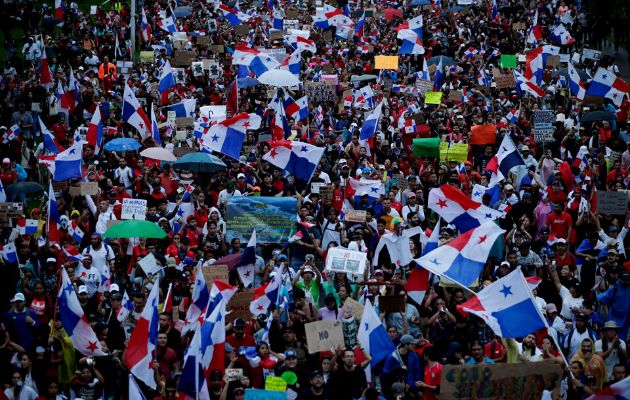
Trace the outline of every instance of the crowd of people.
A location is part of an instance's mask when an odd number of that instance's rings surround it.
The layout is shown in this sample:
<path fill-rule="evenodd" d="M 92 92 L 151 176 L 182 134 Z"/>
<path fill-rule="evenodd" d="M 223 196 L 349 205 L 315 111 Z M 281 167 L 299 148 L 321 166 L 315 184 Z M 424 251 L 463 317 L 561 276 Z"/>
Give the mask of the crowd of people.
<path fill-rule="evenodd" d="M 626 34 L 622 21 L 613 22 L 614 44 L 607 41 L 610 26 L 599 16 L 590 14 L 584 1 L 459 1 L 397 1 L 325 3 L 318 1 L 147 2 L 132 13 L 130 4 L 117 1 L 88 9 L 60 0 L 55 5 L 20 2 L 2 12 L 10 20 L 4 27 L 6 61 L 0 82 L 1 137 L 0 200 L 22 203 L 22 214 L 0 212 L 2 255 L 0 290 L 1 399 L 132 399 L 132 385 L 148 399 L 206 398 L 243 399 L 248 389 L 264 389 L 269 376 L 286 380 L 286 399 L 439 399 L 443 366 L 554 361 L 565 372 L 554 398 L 583 399 L 626 378 L 630 369 L 626 344 L 630 325 L 630 262 L 626 255 L 628 214 L 602 213 L 597 192 L 625 192 L 630 184 L 630 104 L 627 86 L 617 86 L 621 98 L 581 95 L 566 70 L 571 62 L 587 89 L 599 70 L 620 75 L 614 56 L 583 56 L 583 49 L 619 48 Z M 295 231 L 303 233 L 284 243 L 257 243 L 254 279 L 246 282 L 234 267 L 227 281 L 240 292 L 259 289 L 280 275 L 281 294 L 262 315 L 232 319 L 225 324 L 224 361 L 203 372 L 208 391 L 200 397 L 181 390 L 182 377 L 196 372 L 184 369 L 195 331 L 187 326 L 200 271 L 224 257 L 245 252 L 248 240 L 232 235 L 227 208 L 233 196 L 292 197 L 296 199 Z M 465 289 L 432 273 L 420 298 L 412 294 L 408 280 L 436 228 L 440 247 L 465 234 L 427 205 L 430 192 L 447 184 L 503 214 L 495 222 L 505 231 L 496 242 L 475 285 Z M 528 278 L 539 278 L 533 296 L 549 327 L 520 338 L 501 338 L 484 320 L 459 308 L 475 292 L 518 269 Z M 202 150 L 211 120 L 202 107 L 225 105 L 229 116 L 244 112 L 260 116 L 260 128 L 247 131 L 238 159 L 216 152 L 228 167 L 212 173 L 196 173 L 139 154 L 144 148 L 163 147 L 177 156 Z M 298 53 L 300 85 L 279 90 L 259 82 L 255 66 L 239 65 L 232 55 L 244 47 L 287 57 L 296 50 L 290 35 L 305 35 L 307 46 Z M 159 287 L 159 320 L 151 339 L 155 344 L 150 363 L 156 385 L 151 388 L 128 364 L 131 337 L 156 283 Z M 311 179 L 298 179 L 262 158 L 277 139 L 289 139 L 325 149 Z M 78 350 L 58 305 L 66 273 L 87 322 L 99 340 L 103 356 Z M 123 199 L 147 199 L 146 219 L 165 231 L 166 238 L 111 239 L 105 233 L 121 216 Z M 352 304 L 369 305 L 375 308 L 394 350 L 375 363 L 371 349 L 357 337 L 360 321 Z M 334 91 L 307 103 L 307 116 L 289 112 L 279 137 L 277 96 L 308 97 L 305 82 L 329 82 L 334 75 Z M 323 352 L 309 352 L 304 325 L 318 320 L 339 320 L 343 329 L 343 345 Z M 52 182 L 56 155 L 82 141 L 82 176 L 55 182 L 52 194 L 27 188 Z M 368 262 L 363 275 L 326 272 L 326 256 L 333 246 L 366 253 Z M 438 138 L 443 144 L 468 144 L 466 160 L 454 162 L 439 156 L 418 155 L 415 139 Z M 504 138 L 509 137 L 522 161 L 497 182 L 489 170 Z M 155 112 L 158 126 L 146 136 L 130 118 L 124 98 L 130 87 L 146 117 Z M 516 69 L 541 91 L 524 89 L 518 78 L 509 88 L 498 84 L 498 75 L 512 74 L 501 62 L 501 55 L 518 55 Z M 544 62 L 539 79 L 530 75 L 534 62 L 524 55 L 549 45 L 557 46 L 560 63 Z M 168 107 L 195 98 L 194 125 L 176 127 Z M 535 110 L 554 110 L 551 136 L 539 136 L 533 127 Z M 419 49 L 405 54 L 398 31 L 412 30 L 420 15 Z M 218 72 L 176 62 L 180 52 L 193 51 L 192 64 L 207 59 L 219 65 Z M 472 126 L 495 126 L 491 143 L 473 144 Z M 419 81 L 429 81 L 443 94 L 438 104 L 427 104 Z M 380 296 L 404 298 L 404 311 L 379 311 Z M 108 151 L 106 143 L 122 138 L 136 139 L 138 150 Z M 375 55 L 398 56 L 398 69 L 374 69 Z M 364 141 L 365 127 L 378 106 L 382 111 L 373 135 Z M 376 192 L 353 195 L 359 182 L 379 182 Z M 97 194 L 79 195 L 80 182 L 97 182 Z M 159 268 L 149 273 L 138 263 L 151 254 Z M 366 211 L 364 223 L 345 220 L 350 210 Z M 567 44 L 552 41 L 558 26 L 572 38 Z M 9 26 L 24 28 L 25 43 L 20 47 Z M 164 89 L 164 69 L 173 66 L 175 81 Z M 274 34 L 278 19 L 284 19 L 286 40 Z M 89 136 L 95 113 L 103 137 Z M 604 118 L 584 118 L 598 110 Z M 322 14 L 330 27 L 319 28 Z M 58 235 L 51 236 L 51 217 Z M 132 27 L 138 28 L 132 49 Z M 58 210 L 49 209 L 53 195 Z"/>

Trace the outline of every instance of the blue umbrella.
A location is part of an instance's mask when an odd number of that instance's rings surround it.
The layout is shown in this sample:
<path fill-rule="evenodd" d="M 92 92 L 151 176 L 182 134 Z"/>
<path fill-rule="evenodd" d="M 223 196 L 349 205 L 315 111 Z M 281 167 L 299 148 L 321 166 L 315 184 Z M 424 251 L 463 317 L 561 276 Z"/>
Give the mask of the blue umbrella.
<path fill-rule="evenodd" d="M 441 13 L 442 16 L 446 15 L 449 12 L 459 12 L 463 10 L 464 8 L 465 7 L 458 6 L 454 6 L 447 9 Z"/>
<path fill-rule="evenodd" d="M 137 150 L 142 146 L 135 139 L 129 138 L 117 138 L 110 141 L 105 144 L 104 149 L 108 151 L 132 151 Z"/>
<path fill-rule="evenodd" d="M 242 78 L 238 78 L 237 81 L 239 90 L 240 89 L 252 87 L 258 85 L 259 83 L 257 79 L 250 77 L 246 77 Z"/>
<path fill-rule="evenodd" d="M 184 18 L 190 16 L 192 13 L 192 8 L 188 6 L 179 6 L 181 7 L 176 7 L 173 11 L 173 12 L 177 18 Z"/>
<path fill-rule="evenodd" d="M 442 66 L 445 67 L 457 64 L 457 63 L 453 58 L 446 56 L 436 56 L 429 58 L 427 61 L 427 65 L 439 65 L 441 59 L 442 63 Z"/>
<path fill-rule="evenodd" d="M 412 0 L 409 2 L 409 6 L 417 6 L 430 5 L 432 1 L 428 0 Z"/>
<path fill-rule="evenodd" d="M 184 155 L 171 165 L 173 168 L 185 170 L 193 172 L 215 172 L 219 170 L 226 169 L 227 165 L 220 159 L 212 154 L 200 152 L 195 152 Z"/>

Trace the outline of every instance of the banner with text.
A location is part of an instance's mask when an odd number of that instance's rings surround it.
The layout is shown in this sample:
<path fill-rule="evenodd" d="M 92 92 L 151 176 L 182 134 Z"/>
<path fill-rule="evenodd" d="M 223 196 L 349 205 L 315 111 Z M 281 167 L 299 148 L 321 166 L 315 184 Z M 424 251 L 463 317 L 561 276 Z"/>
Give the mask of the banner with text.
<path fill-rule="evenodd" d="M 257 239 L 259 243 L 285 243 L 296 232 L 297 215 L 297 199 L 293 198 L 267 197 L 253 197 L 231 196 L 227 202 L 227 212 L 226 219 L 228 240 L 237 237 L 243 242 L 248 241 L 255 228 L 257 233 Z"/>

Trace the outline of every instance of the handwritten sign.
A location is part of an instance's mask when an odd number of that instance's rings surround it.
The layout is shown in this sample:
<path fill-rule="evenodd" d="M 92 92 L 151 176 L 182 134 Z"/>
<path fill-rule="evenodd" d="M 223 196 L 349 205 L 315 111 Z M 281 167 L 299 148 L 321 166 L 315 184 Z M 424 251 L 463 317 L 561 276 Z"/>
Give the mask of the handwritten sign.
<path fill-rule="evenodd" d="M 339 346 L 344 344 L 344 339 L 342 330 L 341 321 L 335 320 L 323 320 L 309 323 L 305 325 L 306 338 L 309 354 L 312 354 L 324 351 L 330 351 L 331 348 L 336 348 Z"/>
<path fill-rule="evenodd" d="M 477 399 L 481 400 L 500 399 L 540 399 L 543 389 L 558 391 L 562 378 L 562 366 L 551 360 L 538 361 L 540 362 L 525 363 L 488 365 L 445 365 L 442 371 L 440 398 L 449 399 Z"/>
<path fill-rule="evenodd" d="M 463 162 L 467 160 L 468 156 L 468 145 L 466 144 L 454 143 L 449 146 L 449 142 L 440 142 L 440 162 L 453 162 Z"/>
<path fill-rule="evenodd" d="M 628 208 L 628 195 L 624 192 L 602 191 L 597 191 L 597 211 L 603 214 L 620 215 L 624 214 L 625 215 Z"/>
<path fill-rule="evenodd" d="M 243 369 L 239 368 L 228 368 L 225 370 L 225 374 L 228 380 L 229 381 L 233 381 L 240 380 L 240 379 L 243 375 Z"/>
<path fill-rule="evenodd" d="M 512 74 L 504 74 L 498 73 L 500 74 L 493 74 L 497 89 L 503 89 L 508 88 L 515 87 L 515 82 L 514 78 Z"/>
<path fill-rule="evenodd" d="M 238 292 L 233 295 L 228 304 L 227 309 L 231 311 L 226 317 L 226 322 L 230 322 L 234 320 L 239 318 L 244 320 L 248 320 L 252 319 L 252 315 L 249 309 L 249 306 L 252 301 L 253 297 L 253 292 L 249 290 Z M 212 268 L 213 266 L 208 267 Z M 224 280 L 221 278 L 217 278 L 220 279 Z"/>
<path fill-rule="evenodd" d="M 377 69 L 386 69 L 397 70 L 398 68 L 398 56 L 375 56 L 374 61 L 375 65 L 374 68 Z"/>
<path fill-rule="evenodd" d="M 366 222 L 366 220 L 367 214 L 365 210 L 348 210 L 345 214 L 345 221 L 350 222 L 354 222 L 361 223 Z"/>
<path fill-rule="evenodd" d="M 179 51 L 175 50 L 174 53 L 174 63 L 173 61 L 174 66 L 182 67 L 186 67 L 190 66 L 196 57 L 196 53 L 193 51 L 189 51 L 183 50 Z"/>
<path fill-rule="evenodd" d="M 81 182 L 80 185 L 80 194 L 83 195 L 91 195 L 89 196 L 97 195 L 99 191 L 98 183 L 96 182 Z"/>
<path fill-rule="evenodd" d="M 145 217 L 147 209 L 147 200 L 141 199 L 137 199 L 125 198 L 123 200 L 121 212 L 121 219 L 132 219 L 145 220 Z"/>
<path fill-rule="evenodd" d="M 425 97 L 425 103 L 428 104 L 432 104 L 439 105 L 441 102 L 443 93 L 441 92 L 428 92 L 424 93 Z"/>
<path fill-rule="evenodd" d="M 343 309 L 350 307 L 351 309 L 352 314 L 356 319 L 360 321 L 362 317 L 364 306 L 364 305 L 357 301 L 349 297 L 348 297 L 343 305 Z"/>
<path fill-rule="evenodd" d="M 431 92 L 433 89 L 433 81 L 417 79 L 415 83 L 415 85 L 419 92 L 423 94 L 427 92 Z"/>
<path fill-rule="evenodd" d="M 325 270 L 335 272 L 346 273 L 354 275 L 363 275 L 367 259 L 367 253 L 347 249 L 342 247 L 335 247 L 329 249 L 326 261 Z"/>
<path fill-rule="evenodd" d="M 218 279 L 228 283 L 229 275 L 228 265 L 224 264 L 213 264 L 213 265 L 202 267 L 202 273 L 207 286 L 211 288 L 214 281 Z"/>
<path fill-rule="evenodd" d="M 271 376 L 267 376 L 265 382 L 265 390 L 281 392 L 285 392 L 287 388 L 287 383 L 281 377 Z"/>
<path fill-rule="evenodd" d="M 0 205 L 0 214 L 5 218 L 13 218 L 22 216 L 23 212 L 23 207 L 21 202 L 2 202 Z"/>
<path fill-rule="evenodd" d="M 554 126 L 555 120 L 555 112 L 552 110 L 534 110 L 532 120 L 533 118 L 533 126 L 534 138 L 536 142 L 550 142 L 554 141 L 553 133 L 556 131 Z"/>

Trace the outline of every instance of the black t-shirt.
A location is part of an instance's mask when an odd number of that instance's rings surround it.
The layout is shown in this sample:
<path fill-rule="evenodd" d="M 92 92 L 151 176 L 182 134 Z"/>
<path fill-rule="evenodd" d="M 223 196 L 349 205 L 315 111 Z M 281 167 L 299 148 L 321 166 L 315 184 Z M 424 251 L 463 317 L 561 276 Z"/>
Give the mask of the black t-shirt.
<path fill-rule="evenodd" d="M 364 370 L 357 366 L 352 371 L 348 371 L 341 365 L 338 370 L 333 373 L 328 383 L 327 388 L 331 393 L 333 398 L 337 400 L 348 400 L 360 398 L 364 389 L 367 387 L 367 382 Z"/>
<path fill-rule="evenodd" d="M 318 395 L 314 394 L 311 387 L 310 387 L 300 392 L 297 398 L 297 400 L 331 400 L 334 398 L 328 392 L 325 387 L 321 394 Z"/>

